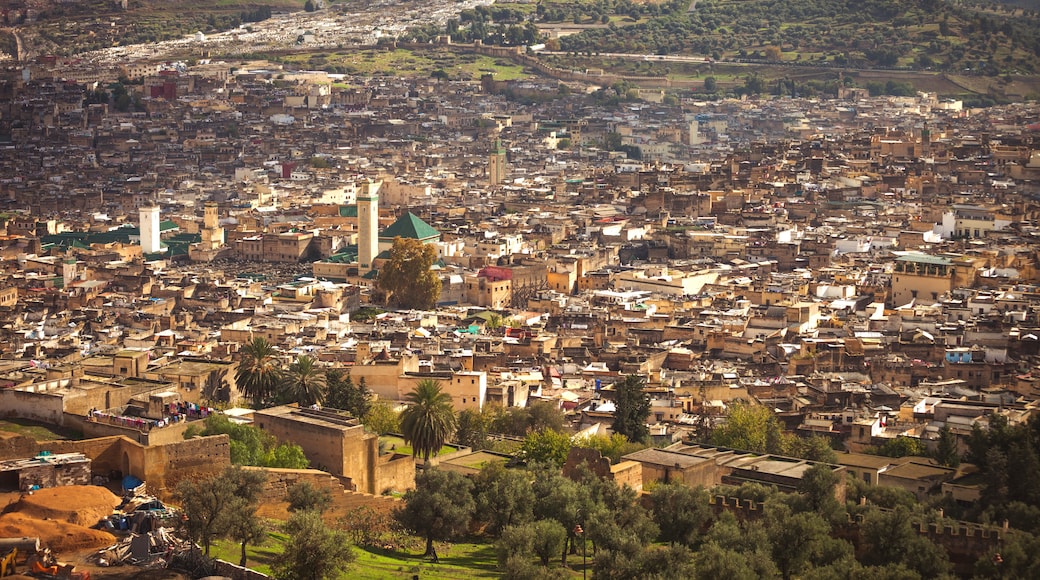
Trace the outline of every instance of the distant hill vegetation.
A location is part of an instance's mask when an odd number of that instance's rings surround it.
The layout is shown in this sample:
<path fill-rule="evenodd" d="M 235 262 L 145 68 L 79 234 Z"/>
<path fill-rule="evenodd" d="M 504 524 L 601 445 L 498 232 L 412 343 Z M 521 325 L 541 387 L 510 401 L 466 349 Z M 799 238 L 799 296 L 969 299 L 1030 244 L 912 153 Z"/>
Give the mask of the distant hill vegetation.
<path fill-rule="evenodd" d="M 939 0 L 710 0 L 676 6 L 677 2 L 661 3 L 658 15 L 636 19 L 629 15 L 616 20 L 618 6 L 624 9 L 629 0 L 597 0 L 605 7 L 606 25 L 559 38 L 559 49 L 575 52 L 617 52 L 659 54 L 685 54 L 826 66 L 927 69 L 957 72 L 971 71 L 991 75 L 1010 73 L 1033 74 L 1040 70 L 1040 21 L 1034 0 L 1031 8 L 985 3 L 947 2 Z"/>
<path fill-rule="evenodd" d="M 153 42 L 177 38 L 196 32 L 214 32 L 230 29 L 245 23 L 265 20 L 273 13 L 304 10 L 305 0 L 129 0 L 125 11 L 118 0 L 81 0 L 77 2 L 38 2 L 13 0 L 5 13 L 6 25 L 18 26 L 26 36 L 34 54 L 72 54 L 111 46 Z"/>

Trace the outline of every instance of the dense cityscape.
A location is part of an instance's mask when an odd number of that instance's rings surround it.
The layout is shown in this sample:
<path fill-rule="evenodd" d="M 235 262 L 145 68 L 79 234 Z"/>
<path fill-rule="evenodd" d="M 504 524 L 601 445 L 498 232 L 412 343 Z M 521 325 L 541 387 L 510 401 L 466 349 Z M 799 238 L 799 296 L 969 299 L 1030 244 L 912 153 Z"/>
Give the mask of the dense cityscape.
<path fill-rule="evenodd" d="M 386 6 L 335 11 L 309 1 L 306 12 L 278 13 L 248 26 L 145 45 L 116 46 L 81 54 L 13 55 L 0 80 L 0 576 L 131 578 L 843 578 L 1031 577 L 1040 565 L 1040 103 L 1027 97 L 982 106 L 940 91 L 908 90 L 874 70 L 836 71 L 830 82 L 715 78 L 717 57 L 676 57 L 665 64 L 705 67 L 706 75 L 683 80 L 564 68 L 538 47 L 497 46 L 440 35 L 420 43 L 415 26 L 449 26 L 478 3 L 409 2 L 395 18 Z M 353 64 L 333 70 L 313 55 L 337 52 Z M 390 72 L 359 71 L 381 59 Z M 430 74 L 394 74 L 414 65 Z"/>

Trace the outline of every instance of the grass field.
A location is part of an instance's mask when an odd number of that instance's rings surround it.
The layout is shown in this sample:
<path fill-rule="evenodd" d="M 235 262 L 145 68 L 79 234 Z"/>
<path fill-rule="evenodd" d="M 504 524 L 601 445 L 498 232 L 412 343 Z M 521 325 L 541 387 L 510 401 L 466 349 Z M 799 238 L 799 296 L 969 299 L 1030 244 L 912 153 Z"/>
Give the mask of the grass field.
<path fill-rule="evenodd" d="M 325 53 L 301 53 L 283 57 L 284 62 L 307 68 L 319 69 L 363 75 L 389 74 L 405 77 L 429 77 L 436 71 L 443 71 L 450 79 L 477 80 L 484 74 L 491 73 L 496 80 L 516 80 L 530 77 L 523 67 L 510 61 L 483 55 L 454 53 L 446 50 L 430 50 L 419 52 L 403 49 L 389 50 L 365 50 Z"/>
<path fill-rule="evenodd" d="M 380 443 L 384 445 L 388 451 L 392 447 L 394 453 L 407 455 L 411 455 L 413 451 L 411 446 L 406 444 L 401 437 L 386 435 L 380 436 Z M 436 455 L 443 455 L 457 451 L 457 447 L 445 445 L 439 451 Z"/>
<path fill-rule="evenodd" d="M 489 543 L 462 542 L 449 544 L 438 543 L 437 548 L 440 561 L 436 564 L 422 560 L 420 547 L 415 553 L 355 547 L 357 558 L 343 578 L 352 580 L 409 579 L 417 574 L 424 579 L 464 580 L 472 578 L 499 578 L 502 572 L 496 569 L 497 564 L 494 546 Z M 247 566 L 263 573 L 270 573 L 270 567 L 275 557 L 282 551 L 286 538 L 284 534 L 270 532 L 263 546 L 247 546 Z M 239 546 L 231 542 L 222 540 L 215 543 L 211 549 L 211 556 L 235 563 L 239 562 Z"/>
<path fill-rule="evenodd" d="M 82 439 L 82 433 L 55 426 L 38 423 L 33 421 L 18 419 L 8 419 L 4 420 L 0 420 L 0 431 L 5 431 L 29 437 L 39 441 L 64 440 L 75 440 Z"/>

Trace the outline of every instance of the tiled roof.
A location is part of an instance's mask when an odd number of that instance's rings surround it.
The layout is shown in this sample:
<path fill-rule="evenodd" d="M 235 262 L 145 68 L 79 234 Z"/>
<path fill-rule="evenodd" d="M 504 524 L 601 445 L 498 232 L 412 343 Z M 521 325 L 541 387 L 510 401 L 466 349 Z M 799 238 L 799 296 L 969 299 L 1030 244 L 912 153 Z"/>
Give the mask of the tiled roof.
<path fill-rule="evenodd" d="M 380 234 L 379 238 L 394 238 L 398 237 L 422 240 L 440 236 L 439 232 L 413 213 L 409 212 L 396 221 Z"/>

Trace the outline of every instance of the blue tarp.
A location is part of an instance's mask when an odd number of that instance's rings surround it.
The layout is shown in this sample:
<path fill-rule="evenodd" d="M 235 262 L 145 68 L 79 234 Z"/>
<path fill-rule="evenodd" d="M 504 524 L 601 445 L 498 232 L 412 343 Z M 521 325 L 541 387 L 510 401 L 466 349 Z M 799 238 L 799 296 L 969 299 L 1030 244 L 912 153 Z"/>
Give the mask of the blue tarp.
<path fill-rule="evenodd" d="M 143 481 L 136 477 L 132 475 L 126 475 L 122 480 L 122 490 L 127 491 L 132 490 L 142 485 Z"/>

